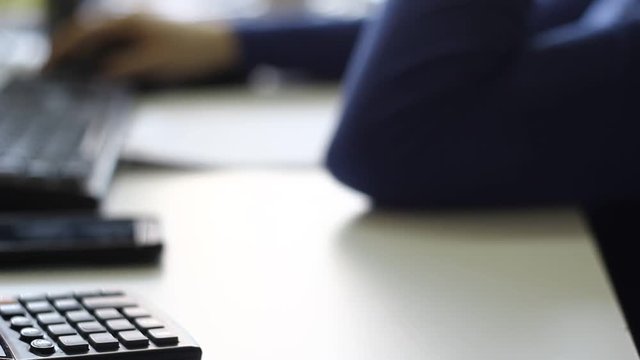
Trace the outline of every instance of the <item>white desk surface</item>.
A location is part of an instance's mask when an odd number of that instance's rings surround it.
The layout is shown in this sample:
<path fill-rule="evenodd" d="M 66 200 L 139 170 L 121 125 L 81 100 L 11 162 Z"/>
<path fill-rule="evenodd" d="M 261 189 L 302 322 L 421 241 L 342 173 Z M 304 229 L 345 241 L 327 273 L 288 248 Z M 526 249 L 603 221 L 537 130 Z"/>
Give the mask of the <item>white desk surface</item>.
<path fill-rule="evenodd" d="M 337 84 L 301 84 L 272 88 L 251 87 L 247 86 L 174 90 L 144 96 L 138 101 L 133 113 L 133 122 L 128 140 L 122 155 L 124 159 L 154 163 L 205 166 L 292 166 L 316 166 L 322 163 L 327 145 L 339 118 L 340 102 L 339 90 Z"/>
<path fill-rule="evenodd" d="M 349 360 L 362 359 L 453 360 L 470 359 L 493 360 L 625 360 L 638 359 L 582 218 L 572 210 L 524 211 L 476 214 L 370 214 L 366 200 L 334 183 L 322 170 L 231 170 L 189 173 L 165 170 L 126 169 L 119 174 L 106 208 L 113 214 L 156 213 L 164 223 L 168 244 L 161 267 L 82 270 L 72 269 L 15 271 L 0 274 L 0 289 L 3 293 L 89 287 L 120 287 L 140 293 L 165 309 L 192 333 L 204 349 L 204 360 L 294 359 Z"/>

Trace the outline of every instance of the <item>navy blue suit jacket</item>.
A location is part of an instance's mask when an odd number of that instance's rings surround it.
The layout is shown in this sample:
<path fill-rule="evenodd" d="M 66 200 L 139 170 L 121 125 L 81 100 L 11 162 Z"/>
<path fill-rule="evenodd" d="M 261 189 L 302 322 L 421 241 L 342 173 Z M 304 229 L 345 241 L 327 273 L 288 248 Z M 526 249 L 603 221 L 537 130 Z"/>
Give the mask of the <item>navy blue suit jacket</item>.
<path fill-rule="evenodd" d="M 640 199 L 640 111 L 637 98 L 640 75 L 640 22 L 626 10 L 624 16 L 594 17 L 591 0 L 489 0 L 390 0 L 360 38 L 346 77 L 346 105 L 326 162 L 335 177 L 384 204 L 407 206 L 454 206 L 544 204 L 586 204 L 606 201 Z M 247 64 L 264 63 L 307 70 L 323 76 L 341 75 L 362 24 L 358 22 L 302 22 L 285 24 L 272 23 L 241 28 Z"/>

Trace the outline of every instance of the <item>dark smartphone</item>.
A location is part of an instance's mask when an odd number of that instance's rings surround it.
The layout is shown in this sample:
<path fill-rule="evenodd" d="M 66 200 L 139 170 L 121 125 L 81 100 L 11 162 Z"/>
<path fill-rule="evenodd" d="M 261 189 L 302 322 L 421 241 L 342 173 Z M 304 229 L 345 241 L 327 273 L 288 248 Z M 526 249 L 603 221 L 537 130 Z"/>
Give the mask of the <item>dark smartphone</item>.
<path fill-rule="evenodd" d="M 158 222 L 153 219 L 114 218 L 110 219 L 87 215 L 41 216 L 16 215 L 0 217 L 0 267 L 30 266 L 44 264 L 102 264 L 147 263 L 157 261 L 162 250 L 162 237 Z"/>

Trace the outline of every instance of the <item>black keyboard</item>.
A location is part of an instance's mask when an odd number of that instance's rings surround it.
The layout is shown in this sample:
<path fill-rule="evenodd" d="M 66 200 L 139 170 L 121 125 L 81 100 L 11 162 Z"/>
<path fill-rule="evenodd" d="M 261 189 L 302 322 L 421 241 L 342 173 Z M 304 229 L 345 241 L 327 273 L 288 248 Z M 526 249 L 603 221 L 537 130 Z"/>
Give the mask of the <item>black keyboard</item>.
<path fill-rule="evenodd" d="M 130 102 L 127 92 L 118 87 L 94 83 L 74 83 L 38 77 L 28 79 L 14 80 L 0 92 L 0 195 L 3 199 L 0 210 L 91 209 L 96 207 L 107 190 L 114 171 L 125 135 Z"/>
<path fill-rule="evenodd" d="M 62 359 L 83 359 L 124 360 L 129 359 L 200 360 L 202 351 L 192 338 L 169 319 L 120 291 L 80 291 L 60 293 L 25 295 L 13 297 L 0 297 L 0 359 L 8 359 L 21 360 L 49 358 Z"/>

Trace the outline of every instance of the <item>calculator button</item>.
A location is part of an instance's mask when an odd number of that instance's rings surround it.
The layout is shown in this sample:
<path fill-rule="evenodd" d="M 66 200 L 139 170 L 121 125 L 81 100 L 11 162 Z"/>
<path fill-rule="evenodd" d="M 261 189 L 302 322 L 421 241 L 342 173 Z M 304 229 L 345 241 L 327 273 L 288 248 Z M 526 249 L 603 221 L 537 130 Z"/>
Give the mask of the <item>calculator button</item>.
<path fill-rule="evenodd" d="M 50 335 L 55 338 L 56 337 L 64 336 L 69 335 L 73 335 L 77 334 L 76 330 L 68 324 L 58 324 L 56 325 L 51 325 L 47 327 L 47 330 Z"/>
<path fill-rule="evenodd" d="M 173 345 L 178 343 L 178 336 L 166 329 L 162 328 L 163 329 L 152 329 L 148 331 L 148 335 L 152 342 L 158 345 Z"/>
<path fill-rule="evenodd" d="M 93 316 L 85 310 L 78 310 L 74 311 L 71 311 L 67 312 L 65 316 L 70 322 L 75 323 L 91 321 L 95 320 Z"/>
<path fill-rule="evenodd" d="M 82 322 L 77 324 L 77 327 L 80 333 L 85 334 L 95 333 L 100 332 L 105 332 L 106 330 L 99 322 L 95 321 L 92 321 L 88 322 Z"/>
<path fill-rule="evenodd" d="M 22 316 L 15 316 L 10 319 L 11 328 L 15 330 L 20 330 L 27 327 L 32 327 L 34 323 L 32 320 L 26 317 Z"/>
<path fill-rule="evenodd" d="M 54 353 L 55 352 L 55 348 L 54 344 L 50 340 L 44 339 L 35 339 L 30 342 L 30 350 L 33 352 L 37 354 L 44 355 L 49 355 Z"/>
<path fill-rule="evenodd" d="M 114 332 L 126 330 L 133 330 L 136 328 L 135 327 L 132 323 L 125 319 L 117 319 L 113 320 L 108 320 L 106 323 L 107 328 L 112 332 Z"/>
<path fill-rule="evenodd" d="M 54 310 L 50 303 L 46 301 L 36 301 L 32 302 L 27 302 L 25 305 L 26 308 L 30 313 L 35 314 L 50 312 Z"/>
<path fill-rule="evenodd" d="M 146 317 L 150 316 L 150 313 L 146 310 L 140 307 L 127 307 L 129 308 L 125 308 L 122 310 L 124 315 L 128 318 L 132 319 L 142 317 Z"/>
<path fill-rule="evenodd" d="M 83 301 L 84 306 L 89 310 L 93 310 L 105 308 L 118 308 L 131 307 L 136 305 L 136 303 L 133 299 L 123 296 L 108 296 L 104 297 L 95 297 L 85 298 Z"/>
<path fill-rule="evenodd" d="M 87 352 L 89 348 L 88 342 L 78 335 L 69 335 L 67 336 L 61 336 L 58 340 L 58 344 L 62 350 L 68 353 L 72 353 Z"/>
<path fill-rule="evenodd" d="M 74 293 L 75 297 L 80 299 L 92 297 L 98 297 L 102 294 L 100 290 L 83 290 L 81 291 L 77 291 Z"/>
<path fill-rule="evenodd" d="M 105 332 L 106 333 L 95 333 L 89 335 L 89 341 L 94 348 L 98 351 L 111 351 L 119 349 L 119 344 L 117 340 L 110 334 Z"/>
<path fill-rule="evenodd" d="M 44 336 L 44 332 L 42 330 L 32 327 L 28 327 L 20 330 L 20 338 L 21 340 L 26 342 L 30 342 L 33 340 L 42 338 Z"/>
<path fill-rule="evenodd" d="M 23 315 L 25 314 L 25 310 L 20 304 L 16 303 L 14 303 L 10 304 L 0 305 L 0 315 L 4 318 L 6 319 L 17 315 Z"/>
<path fill-rule="evenodd" d="M 154 318 L 139 318 L 134 320 L 134 321 L 136 325 L 140 330 L 145 331 L 150 329 L 163 328 L 164 324 L 158 320 Z"/>
<path fill-rule="evenodd" d="M 73 299 L 60 299 L 62 300 L 57 300 L 54 302 L 54 306 L 58 311 L 63 312 L 82 309 L 80 304 L 77 300 Z"/>
<path fill-rule="evenodd" d="M 71 292 L 59 292 L 55 293 L 49 293 L 46 298 L 52 301 L 64 299 L 69 299 L 74 297 L 74 294 Z"/>
<path fill-rule="evenodd" d="M 24 303 L 31 302 L 42 301 L 46 300 L 46 295 L 44 294 L 35 293 L 33 294 L 24 294 L 19 297 L 19 301 Z"/>
<path fill-rule="evenodd" d="M 132 330 L 128 331 L 122 331 L 117 333 L 117 336 L 125 347 L 130 348 L 135 348 L 144 347 L 148 346 L 149 342 L 148 338 L 145 337 L 140 331 L 136 330 Z"/>
<path fill-rule="evenodd" d="M 37 320 L 42 326 L 58 324 L 61 324 L 66 322 L 65 318 L 59 314 L 55 312 L 51 312 L 49 313 L 42 313 L 37 315 Z"/>
<path fill-rule="evenodd" d="M 104 296 L 120 296 L 124 295 L 124 292 L 120 290 L 110 289 L 106 289 L 101 291 L 101 295 Z"/>
<path fill-rule="evenodd" d="M 104 321 L 114 319 L 119 319 L 123 318 L 123 316 L 117 309 L 111 308 L 107 308 L 103 309 L 100 309 L 95 311 L 95 317 L 99 320 Z"/>

